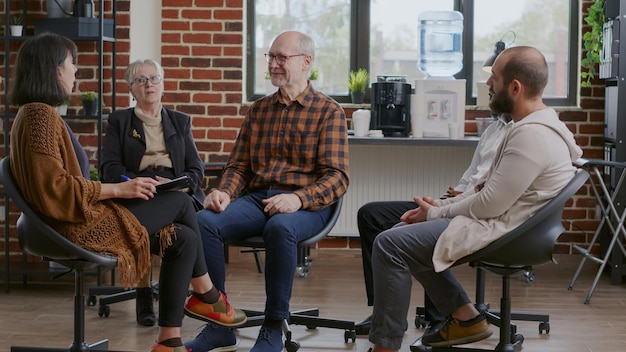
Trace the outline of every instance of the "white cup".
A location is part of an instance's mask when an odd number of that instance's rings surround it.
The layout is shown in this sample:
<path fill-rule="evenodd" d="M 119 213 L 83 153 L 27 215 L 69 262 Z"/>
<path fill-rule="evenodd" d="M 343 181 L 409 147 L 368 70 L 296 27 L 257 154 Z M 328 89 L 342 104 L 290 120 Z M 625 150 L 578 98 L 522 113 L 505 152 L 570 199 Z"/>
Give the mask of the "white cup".
<path fill-rule="evenodd" d="M 449 138 L 452 139 L 459 139 L 460 137 L 460 127 L 458 123 L 449 123 L 448 126 L 449 134 Z"/>
<path fill-rule="evenodd" d="M 359 109 L 352 114 L 352 120 L 354 131 L 354 137 L 364 137 L 368 136 L 370 121 L 370 111 L 363 109 Z"/>

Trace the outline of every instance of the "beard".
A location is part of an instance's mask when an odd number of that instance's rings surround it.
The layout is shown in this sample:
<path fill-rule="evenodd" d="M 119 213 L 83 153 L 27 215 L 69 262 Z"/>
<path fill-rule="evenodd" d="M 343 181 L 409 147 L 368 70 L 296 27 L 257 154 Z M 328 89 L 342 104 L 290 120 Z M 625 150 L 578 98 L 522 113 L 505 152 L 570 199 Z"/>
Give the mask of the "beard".
<path fill-rule="evenodd" d="M 492 111 L 498 114 L 505 114 L 503 113 L 509 114 L 513 111 L 513 102 L 508 94 L 507 90 L 503 89 L 500 93 L 495 93 L 489 103 L 489 106 Z"/>

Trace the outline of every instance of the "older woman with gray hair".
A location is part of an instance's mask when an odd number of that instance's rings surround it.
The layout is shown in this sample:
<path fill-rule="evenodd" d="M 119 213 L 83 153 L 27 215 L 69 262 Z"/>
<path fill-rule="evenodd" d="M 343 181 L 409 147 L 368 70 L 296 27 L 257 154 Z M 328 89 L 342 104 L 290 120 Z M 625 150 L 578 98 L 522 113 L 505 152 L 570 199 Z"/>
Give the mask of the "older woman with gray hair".
<path fill-rule="evenodd" d="M 135 61 L 129 65 L 125 73 L 125 79 L 128 83 L 131 95 L 136 102 L 136 106 L 114 112 L 109 116 L 103 148 L 100 177 L 103 182 L 119 182 L 139 176 L 154 178 L 158 181 L 165 181 L 182 176 L 189 176 L 190 186 L 184 190 L 192 197 L 197 210 L 202 208 L 205 195 L 201 187 L 204 175 L 204 164 L 200 158 L 192 136 L 190 116 L 186 114 L 163 107 L 161 100 L 164 93 L 164 70 L 158 62 L 149 59 Z M 152 290 L 150 286 L 150 278 L 148 274 L 140 282 L 137 288 L 136 311 L 138 324 L 151 327 L 156 321 L 153 307 Z"/>

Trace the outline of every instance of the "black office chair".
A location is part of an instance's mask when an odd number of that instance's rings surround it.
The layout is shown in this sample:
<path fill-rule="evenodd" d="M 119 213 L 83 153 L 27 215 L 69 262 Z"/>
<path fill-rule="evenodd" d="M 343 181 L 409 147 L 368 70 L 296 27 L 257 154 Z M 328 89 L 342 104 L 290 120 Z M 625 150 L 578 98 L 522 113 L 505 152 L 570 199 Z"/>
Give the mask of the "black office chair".
<path fill-rule="evenodd" d="M 22 250 L 36 256 L 40 256 L 47 261 L 53 261 L 66 267 L 75 273 L 74 320 L 74 337 L 70 347 L 61 348 L 24 347 L 16 346 L 11 347 L 11 352 L 60 351 L 81 352 L 92 350 L 104 351 L 109 349 L 107 339 L 88 345 L 84 341 L 85 334 L 84 323 L 85 304 L 83 294 L 84 271 L 95 267 L 112 268 L 117 265 L 117 257 L 101 254 L 89 251 L 72 243 L 44 222 L 23 197 L 14 179 L 10 169 L 10 157 L 5 157 L 0 163 L 0 178 L 8 195 L 16 204 L 22 213 L 17 222 L 17 236 Z"/>
<path fill-rule="evenodd" d="M 289 352 L 295 352 L 300 348 L 300 344 L 296 341 L 292 339 L 292 334 L 289 325 L 303 325 L 310 329 L 314 329 L 320 327 L 345 330 L 344 335 L 344 340 L 347 344 L 349 340 L 356 341 L 356 336 L 355 323 L 352 321 L 338 320 L 319 317 L 319 308 L 312 308 L 291 312 L 287 320 L 283 321 L 282 327 L 285 338 L 285 349 Z M 328 235 L 337 222 L 341 209 L 343 198 L 340 198 L 337 202 L 331 205 L 331 217 L 325 226 L 314 236 L 298 243 L 298 259 L 297 268 L 298 274 L 302 277 L 306 277 L 312 262 L 309 257 L 310 251 L 310 246 L 318 242 Z M 257 266 L 260 272 L 262 272 L 263 265 L 260 260 L 259 250 L 263 250 L 265 246 L 262 236 L 256 236 L 242 240 L 229 242 L 224 245 L 243 247 L 250 247 L 254 253 L 257 260 Z M 263 312 L 248 310 L 244 310 L 249 319 L 241 328 L 262 325 L 264 318 Z"/>
<path fill-rule="evenodd" d="M 98 282 L 97 286 L 90 287 L 88 290 L 87 304 L 90 306 L 95 306 L 98 302 L 98 317 L 109 317 L 111 310 L 110 304 L 112 304 L 136 299 L 137 295 L 135 288 L 128 289 L 120 286 L 106 286 Z M 151 282 L 152 297 L 155 301 L 159 296 L 158 283 L 154 282 Z M 96 274 L 100 277 L 104 272 L 101 267 Z M 115 283 L 115 275 L 113 271 L 110 282 Z"/>
<path fill-rule="evenodd" d="M 486 247 L 455 262 L 455 266 L 468 263 L 477 268 L 478 272 L 489 271 L 502 276 L 502 287 L 501 308 L 500 312 L 485 311 L 489 323 L 500 327 L 499 342 L 494 351 L 505 352 L 521 351 L 524 335 L 517 334 L 515 325 L 511 323 L 512 318 L 509 280 L 514 274 L 532 272 L 532 267 L 552 261 L 556 262 L 553 257 L 553 249 L 557 239 L 564 230 L 562 222 L 562 213 L 566 202 L 579 190 L 589 177 L 588 171 L 579 168 L 576 174 L 561 192 L 530 218 L 516 228 Z M 486 351 L 487 349 L 460 347 L 455 346 L 436 348 L 421 345 L 421 339 L 417 339 L 410 347 L 412 352 L 437 351 Z"/>

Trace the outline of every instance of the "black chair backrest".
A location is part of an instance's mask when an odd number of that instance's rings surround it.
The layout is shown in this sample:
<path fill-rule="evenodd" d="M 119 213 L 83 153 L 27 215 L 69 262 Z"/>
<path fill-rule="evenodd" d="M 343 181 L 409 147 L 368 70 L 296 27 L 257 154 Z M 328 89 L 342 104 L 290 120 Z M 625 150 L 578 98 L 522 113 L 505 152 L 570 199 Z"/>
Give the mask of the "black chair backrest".
<path fill-rule="evenodd" d="M 575 175 L 565 187 L 558 194 L 526 221 L 513 230 L 493 242 L 486 247 L 457 261 L 455 265 L 476 261 L 487 264 L 504 267 L 528 267 L 553 261 L 553 249 L 557 239 L 564 230 L 562 223 L 562 213 L 566 202 L 579 190 L 589 177 L 588 171 L 579 168 Z"/>
<path fill-rule="evenodd" d="M 67 239 L 43 221 L 39 215 L 33 210 L 24 198 L 13 177 L 10 167 L 10 157 L 7 156 L 0 161 L 0 179 L 4 186 L 5 191 L 16 204 L 22 213 L 19 218 L 17 224 L 17 234 L 20 245 L 23 250 L 33 255 L 42 257 L 65 265 L 69 267 L 76 267 L 80 266 L 85 267 L 100 265 L 106 267 L 114 267 L 117 263 L 117 258 L 112 256 L 89 251 L 75 244 Z"/>

